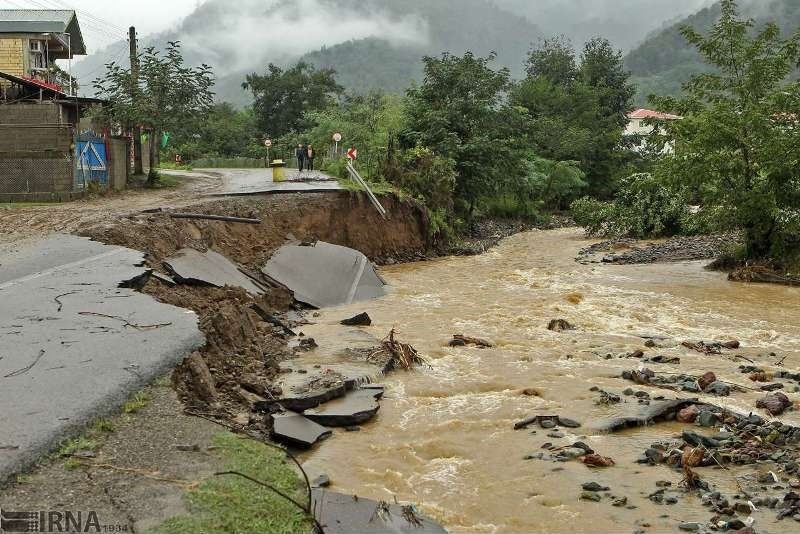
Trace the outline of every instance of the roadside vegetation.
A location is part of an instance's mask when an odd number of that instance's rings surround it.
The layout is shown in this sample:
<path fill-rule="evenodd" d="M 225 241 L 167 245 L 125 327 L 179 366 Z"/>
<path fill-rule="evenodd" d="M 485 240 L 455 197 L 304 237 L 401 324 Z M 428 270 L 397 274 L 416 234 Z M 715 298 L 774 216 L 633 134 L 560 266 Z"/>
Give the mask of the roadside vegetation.
<path fill-rule="evenodd" d="M 242 477 L 226 475 L 211 477 L 187 493 L 187 498 L 190 514 L 170 519 L 154 531 L 160 534 L 188 534 L 220 532 L 235 532 L 241 534 L 258 534 L 262 533 L 289 534 L 313 531 L 313 525 L 305 513 L 274 492 Z M 225 463 L 225 470 L 244 473 L 257 480 L 264 481 L 301 503 L 306 499 L 306 491 L 296 473 L 285 461 L 285 455 L 254 440 L 228 433 L 220 433 L 214 440 L 215 452 Z"/>
<path fill-rule="evenodd" d="M 736 0 L 723 0 L 719 21 L 705 34 L 686 26 L 681 34 L 704 64 L 684 87 L 684 97 L 652 97 L 653 108 L 682 116 L 681 120 L 653 121 L 654 133 L 647 140 L 623 136 L 636 91 L 621 55 L 606 39 L 594 38 L 577 50 L 567 38 L 557 37 L 536 42 L 528 55 L 522 79 L 513 80 L 508 69 L 495 67 L 494 54 L 482 58 L 470 52 L 424 57 L 421 81 L 401 95 L 372 91 L 348 94 L 336 80 L 337 72 L 302 62 L 286 67 L 269 65 L 265 73 L 248 74 L 241 87 L 253 95 L 253 105 L 242 110 L 226 103 L 211 104 L 209 69 L 184 67 L 178 43 L 171 43 L 164 57 L 149 49 L 141 57 L 140 103 L 132 104 L 129 72 L 113 64 L 98 85 L 114 102 L 107 118 L 120 124 L 139 122 L 148 125 L 156 156 L 172 162 L 180 154 L 181 164 L 164 163 L 163 167 L 259 167 L 269 159 L 281 159 L 292 165 L 297 144 L 313 145 L 317 168 L 346 180 L 344 153 L 351 145 L 359 149 L 357 166 L 363 177 L 381 191 L 399 191 L 426 205 L 435 237 L 444 242 L 472 229 L 483 218 L 514 218 L 536 223 L 544 221 L 550 213 L 568 210 L 592 235 L 637 238 L 733 231 L 744 235 L 743 248 L 735 253 L 735 261 L 758 261 L 783 270 L 797 270 L 800 260 L 800 188 L 796 178 L 800 90 L 794 74 L 800 60 L 800 34 L 784 38 L 775 24 L 758 25 L 739 16 Z M 169 96 L 159 90 L 163 75 L 178 81 Z M 344 136 L 335 154 L 331 135 L 337 132 Z M 166 110 L 159 108 L 165 100 L 176 101 Z M 156 143 L 168 131 L 170 140 Z M 263 141 L 273 141 L 268 151 Z"/>

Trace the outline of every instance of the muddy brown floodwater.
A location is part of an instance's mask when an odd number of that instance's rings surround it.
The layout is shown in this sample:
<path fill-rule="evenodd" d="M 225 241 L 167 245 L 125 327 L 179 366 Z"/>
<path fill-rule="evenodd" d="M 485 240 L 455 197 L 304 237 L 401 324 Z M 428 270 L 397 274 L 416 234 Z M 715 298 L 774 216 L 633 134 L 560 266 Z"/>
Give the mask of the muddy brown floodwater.
<path fill-rule="evenodd" d="M 708 522 L 711 514 L 695 495 L 685 494 L 675 506 L 657 505 L 646 499 L 660 479 L 679 484 L 681 474 L 663 465 L 649 466 L 635 463 L 647 446 L 656 441 L 674 438 L 686 424 L 668 423 L 606 435 L 592 429 L 603 418 L 640 410 L 635 398 L 621 395 L 628 386 L 672 399 L 679 393 L 634 385 L 619 378 L 621 371 L 638 367 L 640 361 L 616 357 L 641 348 L 648 355 L 679 355 L 682 365 L 651 365 L 657 371 L 699 374 L 712 370 L 723 380 L 751 386 L 733 353 L 770 367 L 777 359 L 771 352 L 786 357 L 786 368 L 794 369 L 800 361 L 800 288 L 729 283 L 723 274 L 704 271 L 702 262 L 632 266 L 579 265 L 573 258 L 587 242 L 576 229 L 519 233 L 482 256 L 452 258 L 382 269 L 391 293 L 379 300 L 326 310 L 302 331 L 317 339 L 322 353 L 333 354 L 361 339 L 354 329 L 338 325 L 338 320 L 365 310 L 373 317 L 373 326 L 363 329 L 381 339 L 393 327 L 428 358 L 433 369 L 394 374 L 386 378 L 387 392 L 377 419 L 358 432 L 339 432 L 304 459 L 310 472 L 328 472 L 337 490 L 389 501 L 396 498 L 415 502 L 454 533 L 522 533 L 675 532 L 680 521 Z M 525 455 L 540 453 L 545 442 L 566 446 L 579 439 L 617 462 L 614 467 L 594 471 L 577 461 L 524 460 Z M 645 349 L 643 336 L 661 336 L 675 340 L 741 340 L 742 350 L 721 356 L 705 356 L 685 348 Z M 582 422 L 581 429 L 561 429 L 565 438 L 552 438 L 538 426 L 514 432 L 513 422 L 536 414 L 559 414 Z M 580 500 L 582 482 L 597 481 L 636 508 L 612 507 L 610 498 L 598 503 Z M 749 472 L 739 466 L 729 471 L 698 467 L 698 474 L 724 492 L 736 492 L 734 475 Z M 748 413 L 761 393 L 747 392 L 723 398 L 700 396 L 707 401 Z M 796 527 L 791 519 L 777 524 L 774 510 L 756 516 L 758 533 L 783 532 Z M 446 346 L 453 333 L 489 338 L 497 345 L 490 349 Z M 589 390 L 593 385 L 622 396 L 622 404 L 597 406 L 598 394 Z M 546 330 L 547 323 L 553 318 L 565 318 L 577 328 L 560 334 Z M 787 412 L 782 422 L 800 424 L 800 412 Z M 525 388 L 537 388 L 541 397 L 521 394 Z"/>

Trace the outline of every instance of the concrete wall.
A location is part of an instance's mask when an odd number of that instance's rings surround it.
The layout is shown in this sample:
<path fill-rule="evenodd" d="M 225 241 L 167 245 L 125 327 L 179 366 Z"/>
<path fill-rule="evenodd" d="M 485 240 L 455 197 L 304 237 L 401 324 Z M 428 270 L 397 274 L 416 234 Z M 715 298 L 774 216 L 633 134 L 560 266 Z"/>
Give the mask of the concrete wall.
<path fill-rule="evenodd" d="M 62 125 L 0 124 L 0 201 L 27 200 L 64 200 L 72 197 L 74 173 L 73 148 L 73 134 L 70 126 Z M 1 109 L 18 106 L 2 106 Z"/>
<path fill-rule="evenodd" d="M 129 143 L 127 139 L 121 138 L 113 138 L 109 140 L 109 187 L 115 191 L 119 191 L 125 189 L 127 182 L 130 167 L 129 164 Z"/>
<path fill-rule="evenodd" d="M 58 125 L 62 123 L 62 105 L 49 102 L 35 104 L 23 103 L 11 105 L 0 105 L 0 124 L 13 125 Z"/>
<path fill-rule="evenodd" d="M 0 154 L 12 152 L 28 153 L 32 157 L 62 157 L 65 153 L 70 155 L 73 142 L 72 129 L 65 125 L 45 125 L 41 126 L 31 125 L 14 125 L 0 124 Z"/>

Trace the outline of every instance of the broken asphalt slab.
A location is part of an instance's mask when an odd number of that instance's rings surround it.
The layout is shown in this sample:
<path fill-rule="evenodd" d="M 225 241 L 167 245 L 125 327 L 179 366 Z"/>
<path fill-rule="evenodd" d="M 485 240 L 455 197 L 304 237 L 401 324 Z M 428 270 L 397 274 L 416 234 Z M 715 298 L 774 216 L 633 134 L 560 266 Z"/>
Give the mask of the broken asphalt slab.
<path fill-rule="evenodd" d="M 448 534 L 444 528 L 430 519 L 420 514 L 411 506 L 383 503 L 368 499 L 329 491 L 318 488 L 312 490 L 312 509 L 319 524 L 323 526 L 325 534 Z"/>
<path fill-rule="evenodd" d="M 123 404 L 131 394 L 171 369 L 195 348 L 202 346 L 204 337 L 197 327 L 198 318 L 193 312 L 157 302 L 148 296 L 119 285 L 147 274 L 142 252 L 105 245 L 74 236 L 54 235 L 39 241 L 33 241 L 3 249 L 0 270 L 0 424 L 3 444 L 16 448 L 0 450 L 0 481 L 20 471 L 57 446 L 62 439 L 76 433 L 94 418 L 109 414 Z"/>
<path fill-rule="evenodd" d="M 379 276 L 366 256 L 357 250 L 324 242 L 319 242 L 309 246 L 290 244 L 279 248 L 262 270 L 266 276 L 293 291 L 296 300 L 317 308 L 333 306 L 376 298 L 385 295 L 384 282 Z"/>
<path fill-rule="evenodd" d="M 309 448 L 320 441 L 326 439 L 332 435 L 332 431 L 326 427 L 322 426 L 299 414 L 291 412 L 272 415 L 273 426 L 271 431 L 273 439 L 294 446 L 302 448 Z"/>
<path fill-rule="evenodd" d="M 344 396 L 347 392 L 372 381 L 383 378 L 386 369 L 369 362 L 343 357 L 334 362 L 308 357 L 280 363 L 281 374 L 275 385 L 283 391 L 277 403 L 286 409 L 299 412 Z M 265 411 L 276 401 L 269 401 L 256 405 L 256 408 Z"/>
<path fill-rule="evenodd" d="M 224 256 L 210 249 L 205 252 L 200 252 L 191 248 L 185 248 L 180 250 L 174 255 L 164 260 L 163 264 L 172 274 L 176 282 L 193 285 L 208 285 L 216 287 L 232 286 L 242 288 L 254 295 L 264 294 L 264 290 L 258 286 L 255 282 L 239 270 L 236 264 Z"/>
<path fill-rule="evenodd" d="M 377 401 L 383 394 L 383 389 L 359 389 L 348 393 L 344 396 L 326 403 L 316 408 L 307 409 L 302 413 L 305 417 L 319 424 L 330 427 L 346 427 L 360 425 L 372 419 L 377 413 L 380 407 Z"/>

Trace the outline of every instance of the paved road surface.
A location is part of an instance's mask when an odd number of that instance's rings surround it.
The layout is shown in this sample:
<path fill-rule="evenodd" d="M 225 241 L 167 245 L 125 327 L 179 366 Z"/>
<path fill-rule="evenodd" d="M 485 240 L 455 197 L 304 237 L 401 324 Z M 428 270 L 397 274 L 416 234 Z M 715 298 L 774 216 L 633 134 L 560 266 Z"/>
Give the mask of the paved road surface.
<path fill-rule="evenodd" d="M 94 418 L 115 410 L 135 391 L 170 369 L 204 341 L 193 312 L 160 303 L 131 289 L 119 288 L 117 284 L 141 276 L 145 271 L 142 253 L 128 249 L 103 245 L 80 237 L 56 234 L 42 240 L 0 247 L 0 399 L 0 481 L 19 471 L 53 448 L 65 435 L 75 432 Z"/>
<path fill-rule="evenodd" d="M 317 171 L 308 171 L 301 173 L 294 169 L 284 169 L 285 181 L 279 182 L 273 182 L 273 169 L 198 169 L 196 173 L 215 174 L 221 177 L 223 184 L 218 190 L 208 193 L 214 196 L 236 196 L 243 195 L 329 191 L 342 189 L 337 181 L 324 173 Z"/>

